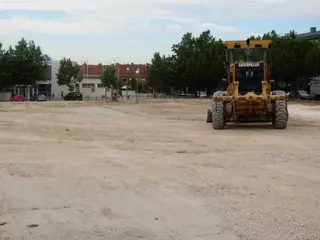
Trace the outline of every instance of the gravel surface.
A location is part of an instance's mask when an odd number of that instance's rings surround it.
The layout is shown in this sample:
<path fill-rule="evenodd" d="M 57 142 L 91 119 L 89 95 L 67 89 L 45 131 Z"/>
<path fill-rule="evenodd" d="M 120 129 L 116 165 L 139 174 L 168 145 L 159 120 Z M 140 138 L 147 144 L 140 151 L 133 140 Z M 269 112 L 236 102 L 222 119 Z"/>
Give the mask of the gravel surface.
<path fill-rule="evenodd" d="M 276 130 L 267 126 L 235 125 L 224 130 L 213 130 L 211 125 L 206 123 L 206 110 L 211 106 L 208 100 L 160 100 L 139 103 L 99 103 L 91 102 L 69 103 L 60 102 L 36 103 L 1 103 L 0 111 L 0 239 L 31 239 L 35 240 L 70 239 L 88 239 L 131 240 L 135 239 L 164 240 L 170 239 L 179 240 L 319 240 L 320 236 L 320 153 L 319 149 L 320 131 L 320 107 L 290 103 L 289 109 L 290 118 L 287 130 Z"/>

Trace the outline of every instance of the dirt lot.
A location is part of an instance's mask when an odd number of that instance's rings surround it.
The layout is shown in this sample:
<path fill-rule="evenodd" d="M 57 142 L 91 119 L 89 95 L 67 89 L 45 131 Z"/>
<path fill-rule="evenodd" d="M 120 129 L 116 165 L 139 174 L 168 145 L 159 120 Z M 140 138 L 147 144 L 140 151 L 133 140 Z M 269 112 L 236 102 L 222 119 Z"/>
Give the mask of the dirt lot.
<path fill-rule="evenodd" d="M 168 100 L 136 104 L 132 103 L 107 104 L 101 103 L 27 103 L 20 104 L 2 103 L 0 109 L 0 239 L 30 239 L 34 240 L 83 239 L 131 240 L 135 239 L 162 240 L 231 240 L 235 239 L 274 240 L 320 240 L 320 153 L 319 149 L 320 131 L 320 107 L 294 104 L 289 105 L 290 121 L 287 130 L 276 130 L 269 127 L 258 127 L 238 126 L 220 131 L 213 130 L 211 125 L 205 123 L 206 110 L 211 104 L 206 100 Z"/>

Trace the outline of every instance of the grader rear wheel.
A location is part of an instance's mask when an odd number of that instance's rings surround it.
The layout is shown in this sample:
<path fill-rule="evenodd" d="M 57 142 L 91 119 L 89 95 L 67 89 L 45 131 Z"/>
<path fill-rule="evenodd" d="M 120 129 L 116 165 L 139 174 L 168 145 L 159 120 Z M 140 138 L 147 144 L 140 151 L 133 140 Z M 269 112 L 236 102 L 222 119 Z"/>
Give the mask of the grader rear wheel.
<path fill-rule="evenodd" d="M 280 129 L 285 129 L 287 126 L 288 116 L 287 101 L 285 100 L 276 100 L 274 104 L 274 117 L 273 121 L 275 128 Z"/>
<path fill-rule="evenodd" d="M 213 104 L 212 111 L 212 122 L 213 128 L 218 130 L 219 129 L 224 129 L 225 125 L 225 106 L 224 102 L 217 102 Z"/>

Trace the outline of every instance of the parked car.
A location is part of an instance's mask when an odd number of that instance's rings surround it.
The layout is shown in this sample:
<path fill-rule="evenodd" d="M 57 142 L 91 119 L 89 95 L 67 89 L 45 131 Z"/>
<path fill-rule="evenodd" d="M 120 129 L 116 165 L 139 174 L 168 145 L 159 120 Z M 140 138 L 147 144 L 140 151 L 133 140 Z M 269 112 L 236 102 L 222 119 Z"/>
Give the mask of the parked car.
<path fill-rule="evenodd" d="M 11 96 L 12 97 L 8 100 L 11 101 L 15 101 L 24 102 L 25 101 L 25 97 L 22 95 L 15 95 Z"/>
<path fill-rule="evenodd" d="M 202 91 L 197 91 L 196 93 L 196 97 L 201 98 L 206 98 L 207 96 L 206 92 Z"/>
<path fill-rule="evenodd" d="M 274 90 L 270 93 L 272 93 L 272 95 L 281 95 L 286 94 L 285 91 L 281 90 Z"/>
<path fill-rule="evenodd" d="M 227 91 L 217 91 L 213 93 L 213 97 L 221 96 L 225 96 L 227 93 Z"/>
<path fill-rule="evenodd" d="M 37 94 L 35 95 L 30 97 L 30 101 L 47 101 L 47 96 L 44 94 Z"/>
<path fill-rule="evenodd" d="M 65 97 L 64 95 L 64 100 L 67 101 L 74 101 L 76 100 L 81 101 L 83 100 L 83 96 L 81 92 L 69 92 Z"/>
<path fill-rule="evenodd" d="M 299 90 L 295 95 L 296 100 L 297 99 L 304 100 L 311 100 L 315 99 L 315 96 L 311 94 L 310 94 L 303 90 Z"/>

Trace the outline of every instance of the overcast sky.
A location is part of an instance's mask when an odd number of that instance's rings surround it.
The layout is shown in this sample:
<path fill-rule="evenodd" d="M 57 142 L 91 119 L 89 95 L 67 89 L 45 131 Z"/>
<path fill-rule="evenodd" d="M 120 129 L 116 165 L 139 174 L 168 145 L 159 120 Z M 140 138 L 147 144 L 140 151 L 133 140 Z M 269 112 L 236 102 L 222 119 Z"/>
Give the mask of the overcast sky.
<path fill-rule="evenodd" d="M 215 37 L 227 40 L 243 39 L 252 34 L 258 34 L 274 29 L 279 33 L 284 33 L 292 29 L 298 32 L 307 32 L 311 26 L 320 27 L 320 0 L 253 0 L 249 1 L 229 0 L 120 0 L 113 1 L 105 0 L 57 0 L 53 1 L 41 0 L 0 0 L 0 41 L 6 46 L 14 44 L 23 37 L 29 40 L 33 40 L 42 47 L 43 52 L 58 60 L 63 57 L 70 57 L 76 61 L 87 61 L 91 63 L 132 62 L 142 63 L 150 59 L 155 50 L 165 54 L 170 53 L 172 44 L 177 43 L 185 32 L 191 32 L 196 35 L 205 30 L 210 29 Z"/>

